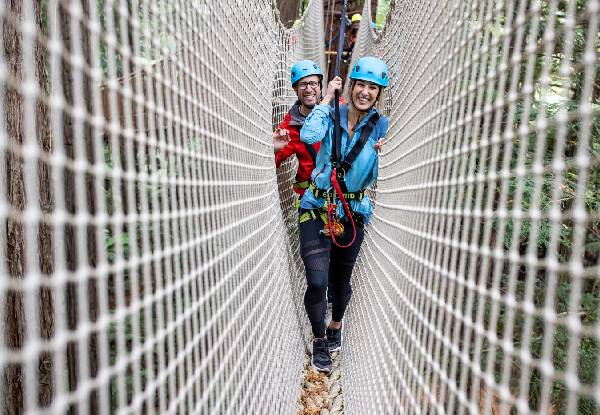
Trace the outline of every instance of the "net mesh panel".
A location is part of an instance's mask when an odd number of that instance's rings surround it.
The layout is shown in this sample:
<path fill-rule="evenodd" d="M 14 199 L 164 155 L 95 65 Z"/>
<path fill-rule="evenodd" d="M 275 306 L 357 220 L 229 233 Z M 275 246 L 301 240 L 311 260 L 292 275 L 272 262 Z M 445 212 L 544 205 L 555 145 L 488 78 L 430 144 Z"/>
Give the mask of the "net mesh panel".
<path fill-rule="evenodd" d="M 377 38 L 363 18 L 355 54 L 381 56 L 390 66 L 391 87 L 388 92 L 389 133 L 381 153 L 373 224 L 369 229 L 355 277 L 355 296 L 348 316 L 343 375 L 345 405 L 350 413 L 527 413 L 596 414 L 600 409 L 598 301 L 600 297 L 598 258 L 600 142 L 598 1 L 481 1 L 463 2 L 398 0 L 393 3 L 383 33 Z M 362 15 L 370 16 L 368 1 Z"/>
<path fill-rule="evenodd" d="M 278 68 L 275 79 L 273 115 L 273 127 L 276 128 L 281 122 L 293 103 L 298 100 L 290 81 L 290 75 L 291 67 L 297 62 L 304 59 L 308 59 L 318 64 L 325 75 L 322 82 L 324 88 L 327 84 L 327 75 L 325 71 L 325 61 L 323 43 L 324 34 L 323 5 L 322 0 L 312 1 L 308 6 L 300 20 L 296 20 L 292 28 L 287 31 L 280 30 Z M 311 333 L 309 321 L 304 310 L 303 300 L 306 287 L 304 266 L 300 256 L 297 209 L 293 207 L 298 200 L 298 196 L 292 189 L 298 165 L 295 155 L 283 162 L 277 170 L 277 178 L 280 204 L 286 230 L 286 243 L 276 248 L 280 255 L 287 254 L 286 270 L 289 274 L 289 280 L 294 300 L 294 305 L 302 333 L 302 338 L 307 339 Z"/>
<path fill-rule="evenodd" d="M 23 1 L 0 5 L 0 175 L 0 219 L 0 407 L 3 413 L 294 413 L 308 328 L 302 305 L 304 282 L 291 189 L 295 159 L 274 170 L 271 132 L 296 98 L 289 82 L 289 67 L 301 58 L 323 63 L 323 1 L 313 0 L 296 26 L 284 30 L 271 1 Z M 349 414 L 388 413 L 597 413 L 600 405 L 599 357 L 600 143 L 598 52 L 598 0 L 482 1 L 460 2 L 394 0 L 384 31 L 377 37 L 363 18 L 353 60 L 368 53 L 382 57 L 390 65 L 391 81 L 385 103 L 391 126 L 381 153 L 379 179 L 373 197 L 376 209 L 354 275 L 354 298 L 347 315 L 343 361 L 344 410 Z M 369 1 L 362 16 L 370 16 Z"/>
<path fill-rule="evenodd" d="M 313 1 L 296 29 L 283 29 L 271 1 L 218 1 L 26 1 L 4 3 L 0 8 L 0 90 L 0 160 L 1 276 L 0 407 L 2 413 L 211 413 L 291 413 L 295 410 L 304 358 L 301 332 L 293 294 L 298 297 L 302 284 L 281 213 L 271 139 L 272 126 L 294 100 L 288 73 L 292 62 L 305 57 L 324 63 L 321 44 L 323 21 L 321 1 Z M 290 176 L 291 164 L 280 170 L 282 178 Z M 289 191 L 281 201 L 286 208 L 291 204 Z"/>

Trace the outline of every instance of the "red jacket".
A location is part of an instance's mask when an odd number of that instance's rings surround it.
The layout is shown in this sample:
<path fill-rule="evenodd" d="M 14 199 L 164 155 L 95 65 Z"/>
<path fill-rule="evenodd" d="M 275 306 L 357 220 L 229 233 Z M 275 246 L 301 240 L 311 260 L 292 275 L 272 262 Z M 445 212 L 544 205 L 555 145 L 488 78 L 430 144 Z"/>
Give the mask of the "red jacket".
<path fill-rule="evenodd" d="M 295 179 L 297 183 L 294 183 L 293 190 L 301 196 L 303 195 L 310 181 L 312 172 L 315 167 L 315 159 L 320 147 L 320 142 L 310 145 L 301 141 L 299 133 L 306 118 L 299 111 L 300 103 L 296 102 L 285 116 L 279 128 L 288 130 L 291 141 L 282 149 L 275 153 L 275 161 L 277 168 L 286 159 L 295 154 L 298 160 L 298 168 Z M 309 148 L 315 149 L 312 157 L 309 151 Z"/>

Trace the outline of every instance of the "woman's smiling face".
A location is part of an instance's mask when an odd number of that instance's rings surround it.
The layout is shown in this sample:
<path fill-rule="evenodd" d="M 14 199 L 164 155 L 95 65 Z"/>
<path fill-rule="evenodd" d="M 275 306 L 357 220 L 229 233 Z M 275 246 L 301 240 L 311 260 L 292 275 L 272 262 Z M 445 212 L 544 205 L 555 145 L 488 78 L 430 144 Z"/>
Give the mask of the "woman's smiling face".
<path fill-rule="evenodd" d="M 380 86 L 370 82 L 361 80 L 357 80 L 354 84 L 351 94 L 352 104 L 353 102 L 354 107 L 360 111 L 366 111 L 370 109 L 375 103 L 379 94 L 380 90 Z"/>

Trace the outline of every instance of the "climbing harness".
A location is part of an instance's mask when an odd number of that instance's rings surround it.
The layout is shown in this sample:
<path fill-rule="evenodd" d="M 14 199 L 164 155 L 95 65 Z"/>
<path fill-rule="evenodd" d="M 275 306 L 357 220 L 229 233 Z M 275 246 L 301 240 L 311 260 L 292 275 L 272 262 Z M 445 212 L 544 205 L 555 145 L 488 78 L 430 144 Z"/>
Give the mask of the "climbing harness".
<path fill-rule="evenodd" d="M 345 182 L 345 175 L 351 168 L 353 163 L 364 147 L 379 119 L 379 114 L 375 111 L 363 127 L 359 139 L 344 159 L 342 153 L 339 97 L 340 93 L 336 89 L 334 101 L 334 136 L 332 142 L 331 160 L 332 168 L 330 180 L 332 188 L 327 190 L 319 189 L 312 182 L 308 187 L 316 197 L 325 197 L 327 219 L 322 234 L 331 238 L 333 243 L 339 247 L 346 248 L 352 245 L 356 238 L 356 225 L 353 214 L 350 209 L 347 200 L 361 201 L 364 197 L 364 189 L 354 192 L 349 192 Z M 339 77 L 341 60 L 344 43 L 344 36 L 347 19 L 346 15 L 347 5 L 347 0 L 343 0 L 338 38 L 338 45 L 334 75 Z M 351 241 L 345 245 L 340 245 L 335 238 L 342 235 L 344 228 L 337 215 L 336 195 L 342 205 L 345 213 L 351 223 L 353 234 Z M 361 70 L 355 65 L 354 72 Z M 387 73 L 382 73 L 381 76 L 387 77 Z M 352 21 L 357 21 L 354 15 Z"/>
<path fill-rule="evenodd" d="M 310 182 L 308 188 L 313 194 L 317 198 L 332 198 L 334 193 L 334 189 L 324 190 L 317 187 L 314 182 Z M 343 192 L 342 194 L 345 199 L 355 200 L 359 202 L 363 200 L 365 193 L 365 189 L 360 190 L 355 192 Z"/>
<path fill-rule="evenodd" d="M 362 129 L 359 139 L 354 145 L 348 154 L 339 163 L 337 178 L 341 185 L 343 190 L 346 191 L 345 187 L 346 187 L 344 180 L 345 175 L 350 169 L 352 165 L 364 147 L 380 118 L 379 114 L 375 111 L 369 119 L 366 124 Z"/>
<path fill-rule="evenodd" d="M 349 244 L 345 245 L 338 244 L 335 236 L 340 236 L 343 232 L 344 228 L 336 214 L 335 192 L 329 196 L 329 191 L 327 191 L 327 221 L 324 229 L 323 234 L 331 238 L 333 243 L 340 247 L 345 248 L 350 246 L 354 243 L 356 236 L 356 226 L 353 218 L 342 191 L 337 181 L 336 169 L 339 167 L 339 163 L 342 159 L 341 148 L 341 132 L 340 121 L 339 98 L 339 91 L 336 89 L 334 101 L 334 140 L 332 140 L 332 157 L 331 155 L 332 167 L 331 182 L 333 186 L 333 190 L 337 193 L 351 222 L 353 231 L 353 237 Z M 347 7 L 347 0 L 343 0 L 342 5 L 338 38 L 338 44 L 334 76 L 340 76 L 340 71 L 341 57 L 343 52 L 345 28 L 347 19 L 346 15 Z"/>
<path fill-rule="evenodd" d="M 305 210 L 299 217 L 299 223 L 301 224 L 309 220 L 321 219 L 324 225 L 324 227 L 319 233 L 329 238 L 332 230 L 335 236 L 339 236 L 343 233 L 344 225 L 339 221 L 333 222 L 331 231 L 328 225 L 328 212 L 334 211 L 337 206 L 334 204 L 327 202 L 320 208 Z M 358 213 L 350 212 L 354 221 L 364 227 L 364 217 Z"/>
<path fill-rule="evenodd" d="M 356 225 L 346 199 L 360 201 L 364 198 L 365 189 L 362 189 L 356 192 L 349 192 L 345 182 L 345 174 L 351 169 L 352 165 L 364 147 L 379 119 L 379 114 L 374 112 L 363 127 L 359 138 L 345 158 L 335 160 L 332 155 L 332 160 L 334 167 L 331 174 L 331 181 L 333 189 L 326 191 L 319 189 L 312 183 L 314 190 L 309 187 L 316 197 L 325 197 L 335 199 L 336 192 L 351 223 L 353 230 L 353 238 L 349 244 L 342 246 L 336 241 L 335 237 L 340 235 L 343 231 L 343 227 L 337 218 L 335 210 L 338 206 L 334 203 L 328 203 L 328 231 L 326 235 L 331 237 L 333 242 L 338 246 L 343 248 L 351 246 L 354 242 L 356 235 Z"/>
<path fill-rule="evenodd" d="M 328 224 L 329 230 L 328 234 L 336 245 L 343 248 L 351 246 L 355 240 L 356 234 L 356 226 L 346 199 L 361 201 L 364 196 L 364 188 L 357 192 L 349 192 L 345 182 L 345 174 L 351 169 L 352 165 L 364 147 L 375 126 L 379 120 L 379 113 L 373 113 L 362 130 L 358 140 L 344 159 L 339 158 L 335 159 L 332 154 L 333 169 L 331 175 L 331 181 L 333 189 L 341 201 L 347 216 L 350 218 L 353 230 L 353 237 L 350 243 L 343 246 L 338 244 L 334 237 L 341 235 L 340 226 L 343 232 L 343 227 L 339 222 L 335 213 L 336 204 L 328 204 Z M 323 194 L 323 189 L 319 193 L 316 189 L 313 193 L 318 198 L 317 194 Z M 339 140 L 335 147 L 341 147 Z M 329 190 L 324 194 L 329 195 Z"/>
<path fill-rule="evenodd" d="M 308 180 L 304 180 L 306 181 L 297 182 L 293 183 L 293 188 L 296 189 L 305 189 L 309 188 L 310 184 L 310 181 Z"/>

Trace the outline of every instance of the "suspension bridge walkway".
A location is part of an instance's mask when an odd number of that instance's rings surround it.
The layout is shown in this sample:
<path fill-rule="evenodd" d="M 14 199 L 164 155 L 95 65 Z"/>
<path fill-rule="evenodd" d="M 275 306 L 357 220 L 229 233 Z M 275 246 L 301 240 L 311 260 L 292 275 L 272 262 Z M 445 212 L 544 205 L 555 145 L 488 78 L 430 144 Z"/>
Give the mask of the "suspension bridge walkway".
<path fill-rule="evenodd" d="M 393 0 L 382 32 L 371 27 L 371 1 L 366 1 L 351 62 L 367 54 L 382 58 L 391 68 L 385 105 L 390 128 L 380 153 L 378 181 L 370 192 L 375 208 L 353 276 L 354 295 L 345 320 L 345 343 L 331 378 L 305 371 L 305 347 L 310 331 L 301 302 L 305 287 L 292 189 L 294 159 L 275 169 L 271 134 L 295 98 L 287 74 L 297 60 L 311 59 L 325 67 L 323 0 L 311 0 L 299 22 L 287 30 L 280 22 L 274 1 L 268 0 L 76 0 L 9 0 L 0 5 L 0 220 L 0 407 L 1 414 L 339 414 L 597 414 L 600 410 L 600 306 L 600 100 L 598 0 Z"/>

